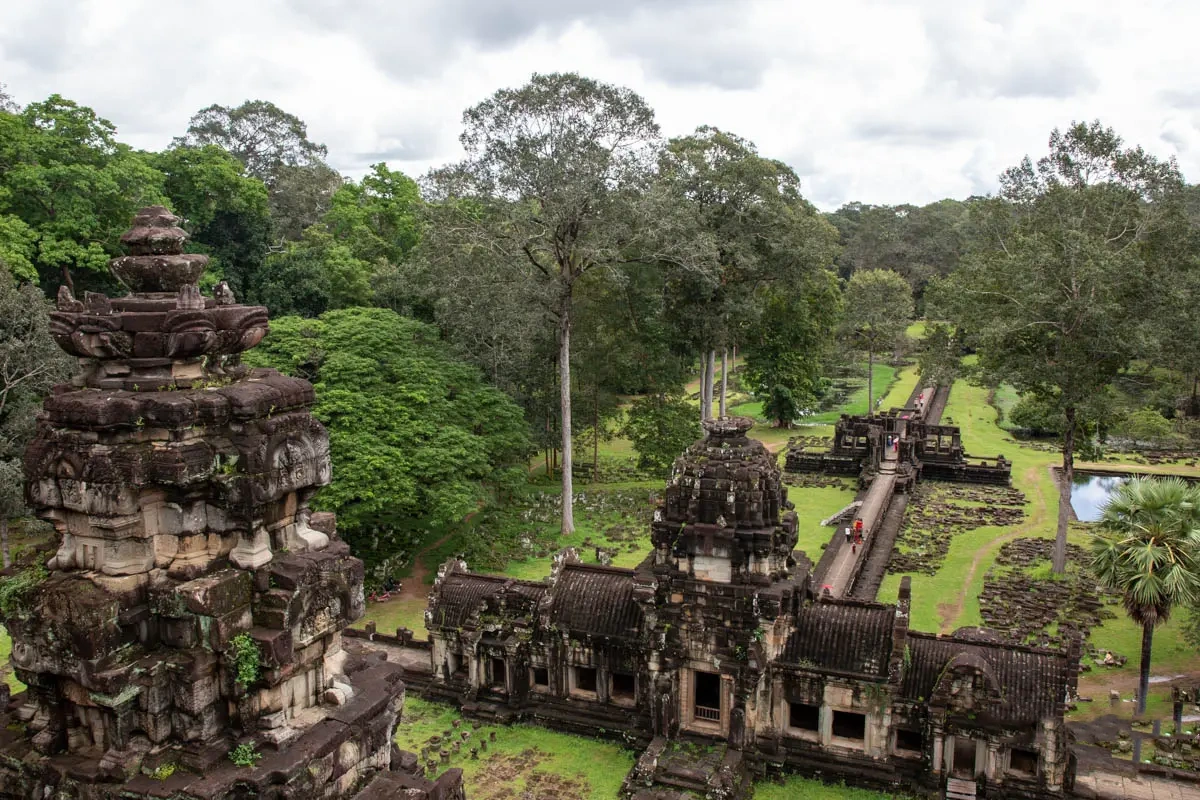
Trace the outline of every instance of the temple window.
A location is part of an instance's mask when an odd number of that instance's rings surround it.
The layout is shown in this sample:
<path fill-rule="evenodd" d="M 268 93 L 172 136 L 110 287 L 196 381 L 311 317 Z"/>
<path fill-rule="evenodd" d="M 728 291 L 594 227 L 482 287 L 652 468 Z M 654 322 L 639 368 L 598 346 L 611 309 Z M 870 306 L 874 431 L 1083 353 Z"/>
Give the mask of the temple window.
<path fill-rule="evenodd" d="M 597 670 L 593 667 L 576 666 L 571 668 L 571 690 L 572 694 L 577 694 L 593 698 L 595 697 L 597 688 Z"/>
<path fill-rule="evenodd" d="M 635 677 L 632 673 L 612 672 L 610 678 L 610 689 L 609 696 L 613 703 L 624 705 L 633 705 L 636 698 L 636 686 Z"/>
<path fill-rule="evenodd" d="M 1037 752 L 1027 749 L 1013 748 L 1010 752 L 1010 757 L 1009 772 L 1020 775 L 1031 776 L 1036 776 L 1038 764 L 1038 756 Z"/>
<path fill-rule="evenodd" d="M 819 730 L 820 710 L 819 706 L 805 703 L 791 702 L 789 706 L 788 726 L 797 731 L 817 733 Z"/>
<path fill-rule="evenodd" d="M 535 690 L 547 690 L 549 687 L 549 676 L 547 667 L 532 667 L 531 672 L 532 684 Z"/>
<path fill-rule="evenodd" d="M 866 718 L 864 714 L 844 711 L 834 711 L 832 722 L 832 737 L 860 741 L 865 740 Z"/>
<path fill-rule="evenodd" d="M 907 751 L 911 753 L 919 753 L 923 752 L 924 744 L 922 733 L 918 731 L 900 728 L 896 730 L 895 747 L 896 752 Z"/>
<path fill-rule="evenodd" d="M 720 678 L 718 674 L 700 671 L 694 671 L 694 718 L 699 721 L 716 722 L 721 722 Z"/>

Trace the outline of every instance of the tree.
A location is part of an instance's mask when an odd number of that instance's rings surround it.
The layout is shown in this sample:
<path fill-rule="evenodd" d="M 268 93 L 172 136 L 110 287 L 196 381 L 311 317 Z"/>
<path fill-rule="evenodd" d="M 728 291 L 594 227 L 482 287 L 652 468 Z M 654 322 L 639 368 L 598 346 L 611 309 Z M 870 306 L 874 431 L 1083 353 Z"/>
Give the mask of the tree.
<path fill-rule="evenodd" d="M 676 458 L 688 447 L 702 437 L 702 431 L 693 409 L 683 397 L 676 395 L 652 394 L 635 399 L 628 410 L 623 435 L 631 441 L 638 456 L 638 465 L 640 469 L 665 477 L 669 472 Z"/>
<path fill-rule="evenodd" d="M 270 185 L 279 166 L 306 166 L 323 161 L 328 152 L 325 146 L 308 140 L 306 124 L 297 117 L 284 111 L 269 101 L 249 100 L 235 108 L 214 104 L 199 111 L 191 118 L 186 134 L 174 140 L 177 146 L 218 145 L 244 164 L 248 174 Z"/>
<path fill-rule="evenodd" d="M 1134 478 L 1118 486 L 1110 498 L 1092 542 L 1092 571 L 1103 585 L 1121 594 L 1126 613 L 1143 628 L 1137 713 L 1145 713 L 1149 682 L 1154 627 L 1166 622 L 1175 606 L 1194 603 L 1200 595 L 1200 490 L 1178 478 L 1154 479 Z"/>
<path fill-rule="evenodd" d="M 287 242 L 299 240 L 306 229 L 315 224 L 331 209 L 334 195 L 343 184 L 343 178 L 337 171 L 322 162 L 308 165 L 281 165 L 276 168 L 273 178 L 269 184 L 271 213 L 273 230 L 278 240 Z"/>
<path fill-rule="evenodd" d="M 438 280 L 454 285 L 464 272 L 485 272 L 487 280 L 522 298 L 528 313 L 539 313 L 556 329 L 562 465 L 562 532 L 573 532 L 571 333 L 576 284 L 587 274 L 609 270 L 629 261 L 687 260 L 671 227 L 680 212 L 670 196 L 650 186 L 652 160 L 659 134 L 651 108 L 631 90 L 600 83 L 571 73 L 537 74 L 521 89 L 503 89 L 464 113 L 461 141 L 467 155 L 465 161 L 430 173 L 431 217 L 423 252 Z"/>
<path fill-rule="evenodd" d="M 836 232 L 801 195 L 799 178 L 787 164 L 760 155 L 752 142 L 732 133 L 705 126 L 688 136 L 670 139 L 659 158 L 659 177 L 690 204 L 698 227 L 695 236 L 712 239 L 718 265 L 716 272 L 684 272 L 668 284 L 674 295 L 670 307 L 682 339 L 700 352 L 705 366 L 702 384 L 702 418 L 708 417 L 713 399 L 715 351 L 740 346 L 761 308 L 762 294 L 774 286 L 801 286 L 808 275 L 829 265 L 836 252 Z"/>
<path fill-rule="evenodd" d="M 18 218 L 36 236 L 36 250 L 24 254 L 45 280 L 61 274 L 62 282 L 72 286 L 71 270 L 82 272 L 89 283 L 98 287 L 112 287 L 107 271 L 108 260 L 119 254 L 118 240 L 138 208 L 166 201 L 162 193 L 163 176 L 134 151 L 114 139 L 115 128 L 93 111 L 54 94 L 44 102 L 29 104 L 19 115 L 0 111 L 0 219 L 6 215 Z M 0 242 L 12 235 L 12 222 L 0 226 Z"/>
<path fill-rule="evenodd" d="M 946 276 L 957 267 L 968 241 L 964 223 L 969 203 L 947 199 L 919 207 L 907 204 L 895 206 L 850 203 L 827 216 L 839 231 L 842 250 L 837 260 L 839 274 L 846 279 L 855 272 L 870 269 L 890 269 L 905 278 L 912 287 L 916 309 L 924 311 L 924 292 L 929 279 Z"/>
<path fill-rule="evenodd" d="M 1159 211 L 1155 224 L 1147 236 L 1148 259 L 1158 272 L 1154 295 L 1157 307 L 1149 316 L 1158 322 L 1149 333 L 1154 340 L 1154 347 L 1147 355 L 1152 362 L 1160 362 L 1178 371 L 1186 388 L 1186 394 L 1174 399 L 1170 406 L 1182 409 L 1187 416 L 1200 417 L 1200 335 L 1179 335 L 1181 331 L 1200 331 L 1200 186 L 1192 184 L 1179 193 L 1168 195 L 1158 200 Z"/>
<path fill-rule="evenodd" d="M 843 328 L 847 336 L 861 345 L 868 355 L 867 387 L 868 410 L 874 409 L 873 380 L 874 355 L 878 350 L 891 346 L 904 332 L 913 314 L 912 288 L 899 274 L 885 269 L 872 269 L 856 272 L 851 276 L 845 287 Z"/>
<path fill-rule="evenodd" d="M 306 123 L 268 101 L 249 100 L 236 107 L 212 105 L 200 110 L 191 118 L 186 134 L 175 140 L 175 146 L 192 146 L 215 145 L 229 152 L 245 166 L 247 175 L 261 180 L 268 187 L 275 234 L 287 241 L 298 239 L 305 228 L 313 224 L 328 210 L 331 197 L 341 183 L 341 176 L 324 162 L 327 152 L 326 146 L 309 140 Z"/>
<path fill-rule="evenodd" d="M 8 92 L 6 84 L 0 82 L 0 112 L 5 112 L 17 115 L 20 111 L 20 107 Z"/>
<path fill-rule="evenodd" d="M 19 286 L 0 261 L 0 549 L 5 567 L 9 562 L 8 539 L 8 520 L 26 513 L 21 488 L 23 482 L 21 459 L 25 445 L 33 434 L 35 419 L 43 397 L 53 385 L 66 379 L 70 373 L 70 360 L 51 338 L 46 302 L 40 290 L 28 283 Z"/>
<path fill-rule="evenodd" d="M 313 413 L 327 426 L 330 435 L 334 482 L 316 496 L 317 506 L 338 513 L 339 526 L 357 554 L 373 567 L 407 553 L 422 526 L 454 523 L 475 509 L 484 498 L 485 486 L 508 485 L 525 474 L 524 462 L 530 451 L 527 429 L 519 408 L 497 390 L 485 384 L 476 368 L 454 359 L 434 327 L 402 317 L 387 309 L 354 308 L 327 312 L 314 321 L 293 317 L 272 320 L 271 335 L 245 358 L 254 365 L 271 366 L 314 382 L 318 401 Z"/>
<path fill-rule="evenodd" d="M 210 144 L 198 147 L 177 146 L 150 157 L 150 163 L 165 175 L 164 190 L 175 213 L 185 219 L 183 224 L 191 236 L 188 246 L 210 255 L 209 271 L 213 280 L 224 279 L 239 299 L 248 299 L 271 242 L 271 219 L 267 188 L 260 179 L 246 175 L 242 163 L 220 147 Z"/>
<path fill-rule="evenodd" d="M 777 287 L 764 293 L 762 315 L 751 325 L 745 348 L 745 377 L 750 389 L 763 404 L 763 411 L 781 427 L 790 427 L 792 422 L 814 406 L 827 389 L 827 382 L 822 376 L 822 358 L 837 323 L 841 308 L 841 298 L 836 277 L 830 272 L 821 270 L 807 279 L 800 288 L 789 291 Z"/>
<path fill-rule="evenodd" d="M 981 370 L 995 384 L 1005 380 L 1021 391 L 1056 404 L 1064 417 L 1058 527 L 1052 568 L 1060 574 L 1065 567 L 1065 550 L 1074 459 L 1077 410 L 1108 386 L 1119 371 L 1142 349 L 1157 282 L 1151 250 L 1144 247 L 1164 198 L 1178 192 L 1182 185 L 1175 163 L 1158 161 L 1140 148 L 1126 148 L 1112 130 L 1095 123 L 1074 123 L 1068 130 L 1052 132 L 1047 155 L 1034 164 L 1028 157 L 1001 176 L 1002 195 L 972 204 L 972 221 L 977 230 L 972 249 L 948 284 L 937 293 L 979 352 Z"/>
<path fill-rule="evenodd" d="M 962 350 L 961 345 L 952 327 L 943 323 L 933 322 L 926 325 L 917 364 L 918 374 L 923 384 L 927 386 L 951 386 L 961 371 Z"/>

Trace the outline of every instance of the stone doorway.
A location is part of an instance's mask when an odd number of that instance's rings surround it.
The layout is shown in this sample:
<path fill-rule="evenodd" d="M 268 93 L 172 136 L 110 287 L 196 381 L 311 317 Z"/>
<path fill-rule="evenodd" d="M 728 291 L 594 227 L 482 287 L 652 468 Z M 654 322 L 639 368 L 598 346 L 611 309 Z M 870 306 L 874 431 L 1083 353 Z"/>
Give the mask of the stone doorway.
<path fill-rule="evenodd" d="M 974 780 L 976 771 L 976 763 L 977 743 L 973 738 L 962 736 L 953 736 L 953 757 L 951 775 L 956 778 L 968 780 Z"/>
<path fill-rule="evenodd" d="M 684 729 L 707 735 L 722 736 L 728 734 L 732 683 L 725 675 L 704 669 L 699 664 L 695 667 L 681 669 L 679 703 L 680 724 Z"/>

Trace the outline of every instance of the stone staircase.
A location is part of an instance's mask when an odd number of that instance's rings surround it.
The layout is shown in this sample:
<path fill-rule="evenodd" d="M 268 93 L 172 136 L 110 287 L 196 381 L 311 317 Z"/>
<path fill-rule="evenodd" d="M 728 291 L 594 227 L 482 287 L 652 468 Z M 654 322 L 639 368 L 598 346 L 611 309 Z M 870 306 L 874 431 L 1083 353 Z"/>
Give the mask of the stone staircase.
<path fill-rule="evenodd" d="M 726 744 L 683 740 L 668 740 L 663 737 L 656 737 L 639 758 L 623 784 L 621 797 L 631 800 L 746 800 L 751 794 L 752 780 L 743 762 L 742 752 L 729 749 Z"/>
<path fill-rule="evenodd" d="M 944 795 L 947 800 L 976 800 L 977 785 L 975 781 L 971 780 L 965 780 L 954 778 L 948 778 Z"/>

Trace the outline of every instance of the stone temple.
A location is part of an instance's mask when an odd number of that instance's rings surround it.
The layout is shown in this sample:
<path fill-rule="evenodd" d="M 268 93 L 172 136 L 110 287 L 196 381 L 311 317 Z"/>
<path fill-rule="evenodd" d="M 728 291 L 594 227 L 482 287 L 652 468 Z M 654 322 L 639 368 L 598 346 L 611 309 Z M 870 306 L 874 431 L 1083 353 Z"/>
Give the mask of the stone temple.
<path fill-rule="evenodd" d="M 402 669 L 379 655 L 343 646 L 342 630 L 363 613 L 362 564 L 337 537 L 334 516 L 310 511 L 310 498 L 330 480 L 329 437 L 310 412 L 314 389 L 305 381 L 238 365 L 239 354 L 259 343 L 269 330 L 265 308 L 238 305 L 225 285 L 206 298 L 196 286 L 208 259 L 183 252 L 184 233 L 165 207 L 142 210 L 122 240 L 130 253 L 110 266 L 131 293 L 117 300 L 89 292 L 81 303 L 62 288 L 51 329 L 60 346 L 79 359 L 81 373 L 47 399 L 25 459 L 28 502 L 58 533 L 59 545 L 39 583 L 6 598 L 3 621 L 12 636 L 14 671 L 28 689 L 8 702 L 8 689 L 0 685 L 0 798 L 291 798 L 394 797 L 461 800 L 461 773 L 452 769 L 434 782 L 420 776 L 414 755 L 397 751 L 392 738 L 405 699 Z"/>
<path fill-rule="evenodd" d="M 625 782 L 624 796 L 641 800 L 748 797 L 751 777 L 767 772 L 794 771 L 884 788 L 931 791 L 953 788 L 961 796 L 1061 798 L 1072 789 L 1075 769 L 1063 716 L 1066 701 L 1075 694 L 1079 657 L 1077 641 L 1067 652 L 1001 643 L 985 629 L 964 629 L 943 637 L 909 629 L 910 589 L 906 578 L 895 605 L 839 599 L 814 590 L 810 561 L 796 550 L 797 522 L 775 459 L 760 442 L 748 438 L 749 418 L 722 418 L 706 422 L 707 436 L 680 456 L 651 526 L 653 550 L 635 570 L 584 564 L 571 549 L 559 553 L 548 581 L 531 582 L 471 573 L 462 561 L 450 561 L 440 569 L 425 616 L 431 642 L 427 692 L 462 704 L 466 712 L 506 720 L 522 719 L 589 735 L 618 736 L 647 748 Z"/>

